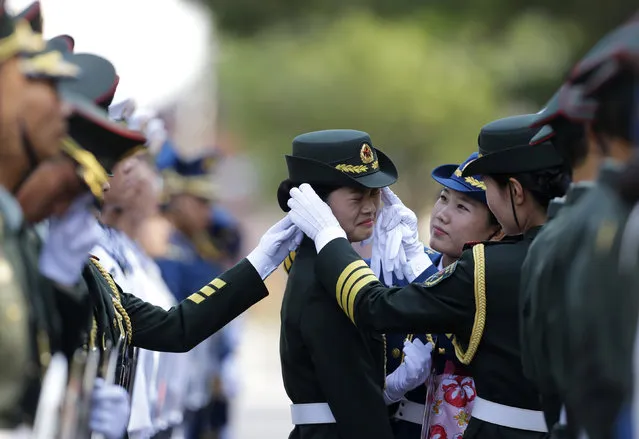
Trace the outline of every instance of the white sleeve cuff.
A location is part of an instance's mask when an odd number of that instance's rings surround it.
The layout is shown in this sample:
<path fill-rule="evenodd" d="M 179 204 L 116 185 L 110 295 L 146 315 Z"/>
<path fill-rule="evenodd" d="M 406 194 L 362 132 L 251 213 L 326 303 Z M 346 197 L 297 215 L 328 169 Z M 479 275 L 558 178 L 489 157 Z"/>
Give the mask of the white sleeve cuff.
<path fill-rule="evenodd" d="M 251 252 L 246 258 L 256 270 L 260 276 L 263 281 L 277 268 L 263 252 L 258 247 Z"/>
<path fill-rule="evenodd" d="M 335 226 L 333 227 L 328 227 L 318 232 L 314 240 L 316 248 L 318 255 L 325 245 L 326 245 L 333 240 L 339 238 L 346 238 L 346 234 L 344 230 L 340 227 Z"/>
<path fill-rule="evenodd" d="M 406 273 L 409 282 L 411 282 L 420 275 L 427 269 L 432 265 L 432 261 L 424 251 L 416 257 L 412 259 L 408 262 L 410 268 L 409 273 Z"/>

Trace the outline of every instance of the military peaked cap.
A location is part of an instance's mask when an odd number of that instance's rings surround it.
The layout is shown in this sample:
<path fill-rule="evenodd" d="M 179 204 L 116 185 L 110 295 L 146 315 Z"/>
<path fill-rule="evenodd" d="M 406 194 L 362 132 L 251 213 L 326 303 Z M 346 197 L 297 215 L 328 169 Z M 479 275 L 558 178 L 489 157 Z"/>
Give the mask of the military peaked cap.
<path fill-rule="evenodd" d="M 494 121 L 482 127 L 478 138 L 479 150 L 479 155 L 477 159 L 469 163 L 462 172 L 462 176 L 498 174 L 511 174 L 541 170 L 558 166 L 563 163 L 563 159 L 552 144 L 547 141 L 533 146 L 529 144 L 531 139 L 539 130 L 535 128 L 529 128 L 537 114 L 529 114 L 509 117 Z"/>

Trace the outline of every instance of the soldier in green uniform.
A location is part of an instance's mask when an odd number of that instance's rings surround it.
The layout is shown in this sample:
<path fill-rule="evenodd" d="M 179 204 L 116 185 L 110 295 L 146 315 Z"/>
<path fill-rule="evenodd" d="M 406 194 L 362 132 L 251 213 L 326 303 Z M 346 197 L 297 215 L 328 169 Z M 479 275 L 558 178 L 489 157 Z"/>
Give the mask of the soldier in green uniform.
<path fill-rule="evenodd" d="M 590 437 L 612 437 L 617 418 L 623 406 L 630 404 L 633 375 L 632 354 L 637 317 L 638 299 L 632 287 L 633 275 L 618 268 L 625 262 L 620 259 L 623 232 L 631 207 L 618 193 L 621 173 L 636 150 L 635 139 L 635 96 L 639 83 L 636 66 L 639 42 L 639 19 L 622 26 L 623 37 L 592 51 L 573 71 L 572 81 L 581 85 L 571 102 L 572 106 L 590 108 L 594 111 L 589 132 L 591 142 L 608 153 L 609 159 L 602 167 L 596 187 L 583 198 L 577 207 L 588 213 L 584 220 L 583 244 L 573 264 L 573 275 L 568 283 L 566 296 L 568 344 L 568 356 L 580 359 L 575 361 L 567 385 L 567 403 L 574 413 L 577 425 L 583 428 Z"/>
<path fill-rule="evenodd" d="M 28 376 L 26 372 L 31 364 L 30 346 L 29 305 L 26 293 L 26 268 L 20 259 L 20 246 L 19 233 L 22 221 L 22 212 L 10 192 L 18 185 L 27 171 L 26 162 L 18 139 L 11 135 L 11 131 L 16 130 L 17 110 L 24 87 L 24 80 L 17 62 L 18 46 L 13 51 L 3 52 L 3 56 L 0 60 L 0 86 L 8 92 L 0 95 L 0 105 L 7 110 L 0 115 L 1 135 L 0 152 L 3 158 L 0 162 L 0 293 L 3 305 L 0 314 L 0 360 L 3 365 L 0 381 L 0 433 L 9 432 L 23 422 L 23 409 L 20 403 L 28 386 Z M 16 38 L 13 21 L 5 9 L 4 2 L 0 2 L 0 47 L 9 47 Z"/>
<path fill-rule="evenodd" d="M 598 162 L 598 154 L 589 153 L 585 133 L 585 126 L 582 121 L 572 119 L 572 115 L 560 114 L 559 97 L 569 85 L 565 85 L 551 100 L 540 114 L 534 126 L 548 122 L 532 140 L 531 145 L 550 140 L 564 158 L 571 171 L 573 181 L 566 196 L 551 201 L 548 211 L 549 224 L 544 227 L 531 245 L 522 268 L 521 291 L 521 329 L 522 361 L 525 375 L 538 386 L 542 399 L 542 406 L 549 430 L 553 429 L 559 420 L 564 399 L 560 390 L 564 380 L 555 378 L 570 372 L 569 364 L 560 361 L 564 356 L 565 333 L 559 330 L 565 323 L 564 302 L 560 290 L 569 272 L 562 268 L 569 265 L 574 255 L 574 249 L 579 244 L 578 235 L 574 233 L 574 216 L 559 210 L 573 205 L 591 186 L 589 180 L 594 178 Z M 562 426 L 567 421 L 562 418 Z"/>
<path fill-rule="evenodd" d="M 549 123 L 553 129 L 543 128 L 538 138 L 553 136 L 554 145 L 568 157 L 574 157 L 574 176 L 576 181 L 567 194 L 565 203 L 555 203 L 557 215 L 537 238 L 531 247 L 522 272 L 522 336 L 524 368 L 530 378 L 538 384 L 544 398 L 547 421 L 550 427 L 558 421 L 561 405 L 565 403 L 568 426 L 561 426 L 556 429 L 574 437 L 584 424 L 574 418 L 584 419 L 584 414 L 577 416 L 574 407 L 567 403 L 568 393 L 576 390 L 579 397 L 571 398 L 580 406 L 586 401 L 593 413 L 586 416 L 591 423 L 609 430 L 590 431 L 595 437 L 609 436 L 612 423 L 623 400 L 620 395 L 627 384 L 628 369 L 621 371 L 611 357 L 599 368 L 589 369 L 592 376 L 586 379 L 584 362 L 575 361 L 576 351 L 571 347 L 569 324 L 574 311 L 568 300 L 568 286 L 583 273 L 583 261 L 591 251 L 592 231 L 598 228 L 595 224 L 609 216 L 622 220 L 627 210 L 613 192 L 620 167 L 612 161 L 604 163 L 594 193 L 585 195 L 594 184 L 582 180 L 594 179 L 596 169 L 588 164 L 599 161 L 588 156 L 608 157 L 623 162 L 629 150 L 616 140 L 611 148 L 604 139 L 609 137 L 597 122 L 592 101 L 587 103 L 580 95 L 586 76 L 585 71 L 563 86 L 539 117 L 535 124 Z M 633 25 L 629 24 L 613 31 L 598 43 L 574 69 L 577 73 L 607 47 L 616 51 L 633 39 Z M 607 279 L 602 273 L 613 273 L 603 268 L 606 264 L 595 264 L 586 272 L 599 279 Z M 615 324 L 594 331 L 601 342 L 620 321 L 615 319 Z M 618 107 L 615 112 L 615 120 L 630 120 L 630 115 L 624 116 Z M 591 123 L 593 136 L 585 137 L 587 123 Z M 575 291 L 585 304 L 585 293 L 577 287 Z M 622 337 L 625 342 L 616 345 L 628 349 L 629 338 Z M 586 398 L 582 390 L 590 387 L 593 392 Z M 632 94 L 631 88 L 627 88 L 626 107 Z M 583 355 L 589 344 L 583 344 L 579 353 Z M 580 369 L 584 371 L 578 381 L 575 372 Z M 606 376 L 605 381 L 598 381 L 601 375 Z M 611 256 L 607 264 L 616 259 Z"/>
<path fill-rule="evenodd" d="M 11 18 L 7 15 L 2 1 L 0 7 L 3 35 L 0 45 L 4 45 L 2 70 L 3 102 L 2 144 L 5 157 L 2 161 L 3 207 L 3 239 L 9 244 L 10 262 L 4 265 L 7 292 L 11 291 L 10 281 L 15 282 L 23 298 L 6 297 L 14 305 L 7 309 L 17 331 L 26 324 L 28 333 L 14 333 L 16 340 L 29 340 L 23 345 L 26 350 L 26 357 L 19 351 L 6 360 L 5 364 L 14 364 L 21 369 L 21 375 L 8 377 L 13 383 L 14 397 L 16 388 L 19 393 L 17 399 L 7 398 L 4 402 L 12 405 L 3 407 L 0 424 L 2 428 L 13 428 L 19 424 L 30 426 L 34 419 L 42 377 L 51 357 L 51 353 L 60 349 L 62 336 L 60 328 L 61 319 L 56 311 L 55 296 L 50 289 L 51 283 L 39 275 L 37 255 L 35 259 L 30 257 L 34 248 L 27 229 L 23 225 L 20 207 L 10 193 L 16 193 L 36 167 L 59 154 L 61 137 L 64 133 L 64 113 L 53 85 L 61 86 L 61 78 L 76 76 L 81 67 L 72 60 L 64 60 L 54 52 L 49 52 L 45 59 L 41 57 L 44 44 L 40 36 L 32 34 L 27 25 L 14 28 Z M 26 81 L 21 71 L 33 78 L 34 72 L 46 72 L 46 81 Z M 65 293 L 74 294 L 80 291 L 67 284 Z M 17 58 L 18 53 L 29 55 L 27 59 Z M 64 244 L 74 245 L 74 240 Z"/>
<path fill-rule="evenodd" d="M 521 267 L 528 248 L 546 218 L 546 208 L 551 198 L 565 194 L 569 181 L 562 159 L 551 144 L 546 142 L 534 147 L 527 145 L 536 131 L 529 128 L 534 115 L 522 115 L 499 120 L 482 127 L 479 137 L 479 158 L 466 166 L 461 175 L 483 175 L 488 204 L 507 234 L 512 235 L 499 242 L 480 243 L 464 251 L 459 260 L 421 284 L 412 284 L 403 288 L 385 288 L 343 238 L 345 234 L 325 204 L 307 184 L 291 190 L 291 218 L 314 242 L 319 253 L 315 265 L 318 277 L 329 294 L 335 298 L 346 315 L 361 329 L 369 328 L 381 332 L 401 332 L 452 333 L 456 352 L 461 362 L 468 365 L 476 383 L 477 397 L 465 438 L 543 438 L 547 431 L 536 387 L 524 377 L 521 365 L 518 310 L 519 306 L 518 293 Z"/>

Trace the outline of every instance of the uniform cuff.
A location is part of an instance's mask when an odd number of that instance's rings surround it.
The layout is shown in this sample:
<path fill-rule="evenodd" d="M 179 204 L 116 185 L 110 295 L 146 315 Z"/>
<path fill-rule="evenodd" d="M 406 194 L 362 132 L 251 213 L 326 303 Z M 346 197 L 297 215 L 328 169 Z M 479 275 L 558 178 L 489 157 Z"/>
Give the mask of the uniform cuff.
<path fill-rule="evenodd" d="M 344 230 L 340 227 L 329 227 L 319 231 L 314 240 L 316 248 L 318 254 L 328 243 L 338 238 L 346 238 L 346 234 Z"/>

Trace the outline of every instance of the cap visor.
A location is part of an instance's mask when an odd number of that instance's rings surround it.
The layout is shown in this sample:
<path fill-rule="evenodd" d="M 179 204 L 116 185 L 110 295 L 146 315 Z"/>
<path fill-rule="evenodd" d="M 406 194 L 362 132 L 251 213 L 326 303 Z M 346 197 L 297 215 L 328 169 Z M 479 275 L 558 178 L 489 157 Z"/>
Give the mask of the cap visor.
<path fill-rule="evenodd" d="M 77 94 L 84 97 L 93 102 L 98 100 L 103 96 L 111 92 L 116 82 L 117 75 L 113 66 L 109 61 L 96 55 L 88 54 L 66 54 L 68 60 L 80 68 L 81 73 L 77 78 L 69 79 L 63 78 L 58 83 L 58 89 L 60 94 L 64 96 L 69 93 Z"/>

